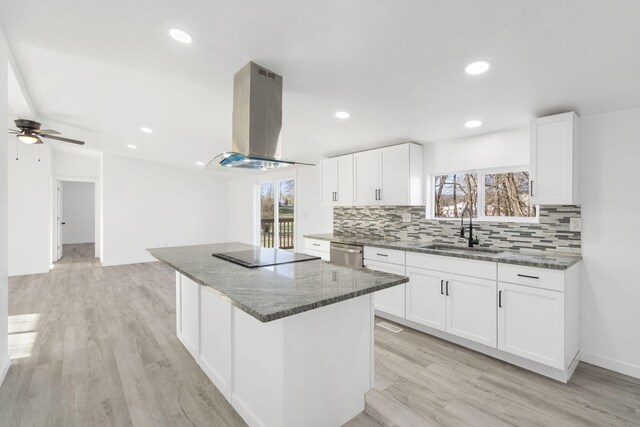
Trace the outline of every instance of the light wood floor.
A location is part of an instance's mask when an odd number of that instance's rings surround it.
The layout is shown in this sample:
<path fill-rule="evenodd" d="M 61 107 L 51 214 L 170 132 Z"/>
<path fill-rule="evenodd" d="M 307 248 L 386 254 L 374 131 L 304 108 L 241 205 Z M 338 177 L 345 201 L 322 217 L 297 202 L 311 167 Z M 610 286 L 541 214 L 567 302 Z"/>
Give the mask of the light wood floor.
<path fill-rule="evenodd" d="M 175 336 L 175 276 L 171 270 L 157 263 L 102 268 L 85 247 L 85 256 L 73 256 L 72 250 L 47 274 L 10 278 L 9 293 L 10 350 L 14 359 L 0 392 L 0 426 L 78 425 L 231 426 L 245 424 L 202 372 Z M 398 334 L 376 328 L 376 386 L 367 395 L 366 411 L 351 421 L 348 426 L 412 426 L 435 425 L 460 426 L 542 425 L 557 426 L 581 425 L 640 426 L 640 381 L 586 364 L 580 364 L 570 384 L 565 385 L 414 331 L 406 329 Z"/>

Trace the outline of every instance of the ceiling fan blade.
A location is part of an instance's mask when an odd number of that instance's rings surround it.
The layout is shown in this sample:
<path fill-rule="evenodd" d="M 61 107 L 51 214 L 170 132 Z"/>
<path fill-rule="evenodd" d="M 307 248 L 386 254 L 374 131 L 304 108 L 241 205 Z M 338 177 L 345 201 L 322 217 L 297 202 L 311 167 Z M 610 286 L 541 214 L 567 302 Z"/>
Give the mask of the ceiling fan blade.
<path fill-rule="evenodd" d="M 46 138 L 60 141 L 72 143 L 80 145 L 84 145 L 86 143 L 83 141 L 75 140 L 67 138 L 52 135 L 46 134 L 41 134 L 42 138 Z"/>
<path fill-rule="evenodd" d="M 60 135 L 61 133 L 57 131 L 50 129 L 45 129 L 41 130 L 35 130 L 32 132 L 42 135 Z"/>
<path fill-rule="evenodd" d="M 8 129 L 8 133 L 11 134 L 17 134 L 15 135 L 22 133 L 22 131 L 14 129 Z"/>

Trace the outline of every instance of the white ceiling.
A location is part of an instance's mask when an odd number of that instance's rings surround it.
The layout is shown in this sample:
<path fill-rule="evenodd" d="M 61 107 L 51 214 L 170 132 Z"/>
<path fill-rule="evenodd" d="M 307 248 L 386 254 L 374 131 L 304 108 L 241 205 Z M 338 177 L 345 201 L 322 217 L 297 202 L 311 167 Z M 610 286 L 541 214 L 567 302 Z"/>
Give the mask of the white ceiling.
<path fill-rule="evenodd" d="M 314 1 L 110 0 L 0 1 L 0 19 L 31 100 L 45 126 L 63 131 L 67 137 L 87 138 L 87 148 L 142 157 L 190 167 L 230 148 L 233 73 L 252 60 L 284 76 L 283 155 L 297 161 L 314 161 L 332 155 L 408 140 L 423 142 L 438 141 L 524 126 L 533 116 L 575 109 L 582 116 L 640 106 L 640 1 L 634 0 L 437 0 L 332 0 Z M 469 76 L 464 73 L 465 64 L 480 59 L 491 61 L 492 67 L 486 75 Z M 195 36 L 193 45 L 182 45 L 169 38 L 169 28 L 181 27 Z M 484 126 L 475 130 L 463 128 L 464 121 L 482 119 Z M 342 122 L 333 116 L 339 109 L 352 113 L 351 119 Z M 140 133 L 140 126 L 152 127 L 153 135 Z M 126 148 L 127 143 L 139 146 L 135 153 Z"/>

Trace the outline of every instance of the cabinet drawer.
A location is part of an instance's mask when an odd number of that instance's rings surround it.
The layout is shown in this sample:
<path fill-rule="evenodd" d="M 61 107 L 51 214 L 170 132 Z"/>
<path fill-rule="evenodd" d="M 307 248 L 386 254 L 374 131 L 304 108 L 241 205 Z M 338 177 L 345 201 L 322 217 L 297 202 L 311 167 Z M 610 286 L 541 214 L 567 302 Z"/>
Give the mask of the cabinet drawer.
<path fill-rule="evenodd" d="M 425 254 L 412 252 L 407 252 L 406 261 L 406 266 L 421 268 L 450 273 L 487 279 L 495 280 L 497 276 L 496 266 L 495 262 L 472 260 L 440 255 Z"/>
<path fill-rule="evenodd" d="M 322 260 L 329 261 L 330 259 L 330 253 L 326 252 L 319 251 L 311 249 L 305 249 L 305 254 L 312 256 L 316 256 L 321 258 Z"/>
<path fill-rule="evenodd" d="M 405 263 L 405 252 L 397 250 L 387 249 L 371 247 L 364 247 L 364 256 L 365 260 L 371 260 L 383 262 L 388 263 L 404 265 Z"/>
<path fill-rule="evenodd" d="M 528 286 L 557 291 L 564 292 L 565 288 L 564 284 L 565 280 L 565 276 L 564 271 L 555 270 L 532 267 L 507 264 L 498 264 L 498 281 L 503 282 Z"/>
<path fill-rule="evenodd" d="M 330 243 L 329 241 L 313 239 L 307 239 L 309 238 L 305 239 L 305 250 L 310 250 L 324 252 L 330 253 Z"/>

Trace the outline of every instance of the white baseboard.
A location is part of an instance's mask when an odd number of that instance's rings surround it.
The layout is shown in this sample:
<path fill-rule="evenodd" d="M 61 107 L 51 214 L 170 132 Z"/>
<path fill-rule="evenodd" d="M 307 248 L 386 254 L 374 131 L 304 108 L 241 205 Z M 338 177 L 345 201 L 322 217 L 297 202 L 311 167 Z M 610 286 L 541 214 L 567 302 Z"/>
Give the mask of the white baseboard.
<path fill-rule="evenodd" d="M 155 262 L 158 260 L 154 259 L 150 259 L 145 257 L 145 258 L 130 259 L 120 260 L 111 261 L 111 260 L 107 261 L 103 261 L 101 262 L 103 267 L 115 266 L 133 264 Z"/>
<path fill-rule="evenodd" d="M 45 268 L 30 269 L 18 270 L 9 270 L 8 272 L 8 276 L 10 277 L 19 276 L 30 275 L 41 274 L 45 274 L 49 272 L 50 270 L 48 266 Z"/>
<path fill-rule="evenodd" d="M 0 368 L 0 386 L 1 386 L 11 365 L 11 360 L 8 355 L 6 355 L 6 359 L 2 366 Z"/>
<path fill-rule="evenodd" d="M 640 366 L 599 355 L 582 351 L 581 350 L 580 355 L 581 361 L 623 374 L 640 379 Z"/>

